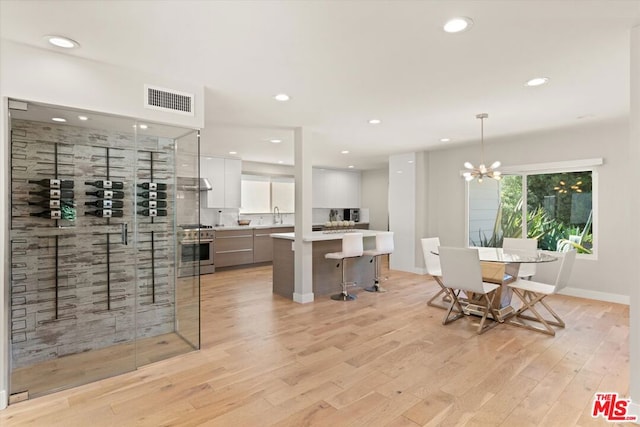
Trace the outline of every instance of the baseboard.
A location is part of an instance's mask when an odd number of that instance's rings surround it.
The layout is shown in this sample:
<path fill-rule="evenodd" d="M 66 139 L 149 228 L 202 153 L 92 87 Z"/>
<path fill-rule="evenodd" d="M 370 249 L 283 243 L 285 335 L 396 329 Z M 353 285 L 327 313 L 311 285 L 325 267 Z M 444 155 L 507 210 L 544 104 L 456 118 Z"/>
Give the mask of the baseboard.
<path fill-rule="evenodd" d="M 568 287 L 559 292 L 560 294 L 596 300 L 621 304 L 628 305 L 630 304 L 630 297 L 625 295 L 616 294 L 597 291 L 587 290 L 578 288 L 574 288 Z"/>
<path fill-rule="evenodd" d="M 314 295 L 313 293 L 301 294 L 293 292 L 293 301 L 299 303 L 306 304 L 304 303 L 309 303 L 314 301 Z"/>
<path fill-rule="evenodd" d="M 2 410 L 6 408 L 8 403 L 7 394 L 6 390 L 0 390 L 0 410 Z"/>

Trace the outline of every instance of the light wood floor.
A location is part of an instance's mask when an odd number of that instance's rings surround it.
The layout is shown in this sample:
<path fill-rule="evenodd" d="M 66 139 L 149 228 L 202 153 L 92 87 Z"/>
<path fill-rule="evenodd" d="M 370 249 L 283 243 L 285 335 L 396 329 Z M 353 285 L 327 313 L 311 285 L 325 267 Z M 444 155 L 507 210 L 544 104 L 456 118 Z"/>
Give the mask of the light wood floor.
<path fill-rule="evenodd" d="M 202 350 L 145 366 L 137 371 L 13 405 L 0 413 L 0 425 L 18 426 L 252 426 L 429 426 L 433 425 L 506 426 L 574 426 L 611 424 L 590 418 L 591 402 L 596 391 L 613 391 L 628 395 L 628 306 L 554 295 L 548 299 L 568 324 L 553 337 L 503 324 L 477 337 L 470 317 L 446 326 L 441 325 L 442 310 L 425 305 L 438 286 L 429 277 L 391 271 L 384 285 L 388 292 L 375 294 L 357 290 L 358 300 L 341 303 L 324 297 L 311 304 L 299 305 L 271 293 L 271 267 L 227 271 L 203 277 Z"/>

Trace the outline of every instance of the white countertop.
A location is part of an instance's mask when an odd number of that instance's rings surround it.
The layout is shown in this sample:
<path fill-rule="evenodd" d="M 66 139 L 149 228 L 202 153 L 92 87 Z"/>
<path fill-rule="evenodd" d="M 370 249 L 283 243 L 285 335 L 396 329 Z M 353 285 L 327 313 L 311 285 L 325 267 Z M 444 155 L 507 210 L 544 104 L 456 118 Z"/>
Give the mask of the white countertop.
<path fill-rule="evenodd" d="M 346 232 L 330 232 L 328 233 L 320 231 L 312 232 L 308 234 L 303 237 L 303 241 L 308 242 L 318 241 L 337 240 L 341 240 Z M 359 230 L 348 231 L 347 233 L 353 233 L 355 232 L 362 233 L 364 238 L 370 237 L 374 237 L 382 231 L 372 230 L 365 230 L 357 229 Z M 289 233 L 272 233 L 270 237 L 291 240 L 295 240 L 295 233 L 291 232 Z"/>
<path fill-rule="evenodd" d="M 250 224 L 245 226 L 234 225 L 226 226 L 213 226 L 213 230 L 219 231 L 230 230 L 242 230 L 249 229 L 247 230 L 258 229 L 275 228 L 294 227 L 294 224 L 270 224 L 254 225 Z"/>

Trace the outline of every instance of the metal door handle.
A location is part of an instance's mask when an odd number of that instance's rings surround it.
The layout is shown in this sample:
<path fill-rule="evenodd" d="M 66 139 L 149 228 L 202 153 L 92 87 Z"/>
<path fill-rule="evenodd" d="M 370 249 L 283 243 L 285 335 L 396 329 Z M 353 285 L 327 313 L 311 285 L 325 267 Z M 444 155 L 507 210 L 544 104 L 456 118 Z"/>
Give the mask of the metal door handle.
<path fill-rule="evenodd" d="M 122 244 L 127 245 L 128 245 L 128 223 L 124 223 L 120 224 L 122 225 Z"/>

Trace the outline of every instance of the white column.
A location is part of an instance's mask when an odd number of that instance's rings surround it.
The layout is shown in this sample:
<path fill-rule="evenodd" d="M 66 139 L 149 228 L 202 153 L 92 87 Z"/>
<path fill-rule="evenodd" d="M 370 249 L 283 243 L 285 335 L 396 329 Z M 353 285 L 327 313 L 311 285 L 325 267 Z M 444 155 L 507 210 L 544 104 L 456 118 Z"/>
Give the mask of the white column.
<path fill-rule="evenodd" d="M 640 174 L 637 167 L 640 163 L 640 25 L 631 29 L 630 52 L 630 82 L 631 86 L 630 95 L 630 144 L 631 164 L 636 166 L 629 169 L 629 173 L 632 174 L 630 182 L 640 182 Z M 632 407 L 633 413 L 637 415 L 640 423 L 640 270 L 636 267 L 633 276 L 629 278 L 630 298 L 630 369 L 629 388 L 630 396 L 633 402 Z M 640 192 L 637 188 L 632 190 L 631 197 L 631 219 L 640 218 Z M 635 226 L 633 233 L 634 253 L 629 254 L 629 262 L 637 263 L 639 256 L 637 242 L 640 242 L 640 230 Z"/>
<path fill-rule="evenodd" d="M 295 277 L 293 298 L 294 302 L 303 303 L 313 302 L 314 298 L 312 282 L 312 243 L 303 241 L 303 236 L 312 233 L 312 177 L 311 132 L 302 128 L 295 128 L 294 133 L 295 183 L 295 226 L 294 257 L 295 261 L 294 272 Z"/>
<path fill-rule="evenodd" d="M 416 272 L 415 254 L 416 230 L 416 172 L 415 163 L 416 157 L 415 153 L 410 153 L 389 156 L 389 230 L 394 232 L 394 252 L 390 256 L 390 269 L 411 272 Z"/>

